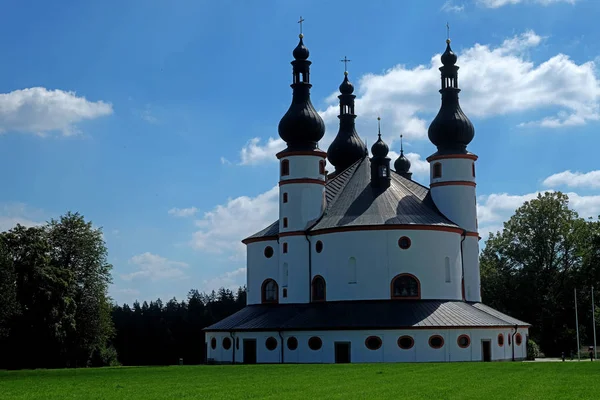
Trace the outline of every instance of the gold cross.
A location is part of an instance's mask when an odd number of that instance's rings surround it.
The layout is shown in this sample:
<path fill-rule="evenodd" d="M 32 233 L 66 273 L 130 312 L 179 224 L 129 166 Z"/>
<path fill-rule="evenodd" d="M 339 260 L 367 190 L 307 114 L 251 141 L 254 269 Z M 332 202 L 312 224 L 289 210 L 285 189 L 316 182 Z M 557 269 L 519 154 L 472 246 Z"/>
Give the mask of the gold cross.
<path fill-rule="evenodd" d="M 303 16 L 300 16 L 300 20 L 298 22 L 300 25 L 300 34 L 302 34 L 302 24 L 305 20 L 301 17 Z"/>
<path fill-rule="evenodd" d="M 351 60 L 347 59 L 346 55 L 344 58 L 345 59 L 343 59 L 339 61 L 344 62 L 345 66 L 344 67 L 345 71 L 347 71 L 347 62 L 351 62 Z"/>

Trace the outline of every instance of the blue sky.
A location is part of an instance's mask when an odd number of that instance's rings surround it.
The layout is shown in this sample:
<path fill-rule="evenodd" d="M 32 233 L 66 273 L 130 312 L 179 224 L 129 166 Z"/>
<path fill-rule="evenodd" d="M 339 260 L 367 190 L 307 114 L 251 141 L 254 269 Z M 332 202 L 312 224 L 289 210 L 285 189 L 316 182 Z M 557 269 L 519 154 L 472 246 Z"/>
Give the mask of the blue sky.
<path fill-rule="evenodd" d="M 475 124 L 476 136 L 469 149 L 480 156 L 477 166 L 480 232 L 484 235 L 500 228 L 516 207 L 542 190 L 569 191 L 573 207 L 584 216 L 600 215 L 600 173 L 597 161 L 600 120 L 600 46 L 599 3 L 592 0 L 532 0 L 324 1 L 283 2 L 106 0 L 102 1 L 4 1 L 0 18 L 0 131 L 0 163 L 6 188 L 0 194 L 0 229 L 9 229 L 18 222 L 31 226 L 70 211 L 78 211 L 103 229 L 114 269 L 110 293 L 117 302 L 185 297 L 189 289 L 211 290 L 245 283 L 245 252 L 240 240 L 277 219 L 277 166 L 274 155 L 282 146 L 276 127 L 291 101 L 291 53 L 297 42 L 299 16 L 304 16 L 305 42 L 311 52 L 312 100 L 328 125 L 321 147 L 326 149 L 337 132 L 335 93 L 343 78 L 343 56 L 350 58 L 349 76 L 357 88 L 357 130 L 371 144 L 376 138 L 376 116 L 381 114 L 383 137 L 397 153 L 400 133 L 406 135 L 405 149 L 411 159 L 416 180 L 428 185 L 426 157 L 435 151 L 425 132 L 439 105 L 439 55 L 445 47 L 447 20 L 458 61 L 462 108 Z"/>

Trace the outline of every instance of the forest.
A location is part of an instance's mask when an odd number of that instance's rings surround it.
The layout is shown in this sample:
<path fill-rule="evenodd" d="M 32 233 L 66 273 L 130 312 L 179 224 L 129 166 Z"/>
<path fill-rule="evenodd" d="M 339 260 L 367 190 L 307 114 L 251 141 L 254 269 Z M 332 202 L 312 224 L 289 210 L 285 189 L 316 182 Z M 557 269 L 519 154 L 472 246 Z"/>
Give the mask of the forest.
<path fill-rule="evenodd" d="M 235 292 L 222 288 L 207 294 L 191 289 L 185 299 L 156 300 L 117 305 L 108 295 L 112 267 L 107 261 L 108 251 L 100 229 L 95 227 L 80 214 L 68 212 L 57 220 L 51 220 L 42 226 L 26 227 L 20 225 L 0 234 L 0 352 L 0 369 L 87 367 L 111 365 L 176 365 L 181 358 L 186 365 L 204 363 L 205 348 L 203 328 L 243 308 L 246 302 L 246 290 L 243 286 Z M 559 192 L 547 192 L 522 205 L 504 225 L 503 230 L 489 236 L 480 255 L 482 295 L 485 304 L 531 324 L 530 337 L 548 357 L 576 350 L 574 289 L 578 292 L 579 328 L 582 346 L 592 344 L 591 286 L 600 288 L 600 220 L 582 218 L 569 207 L 569 197 Z M 596 321 L 600 320 L 599 293 L 596 297 Z"/>

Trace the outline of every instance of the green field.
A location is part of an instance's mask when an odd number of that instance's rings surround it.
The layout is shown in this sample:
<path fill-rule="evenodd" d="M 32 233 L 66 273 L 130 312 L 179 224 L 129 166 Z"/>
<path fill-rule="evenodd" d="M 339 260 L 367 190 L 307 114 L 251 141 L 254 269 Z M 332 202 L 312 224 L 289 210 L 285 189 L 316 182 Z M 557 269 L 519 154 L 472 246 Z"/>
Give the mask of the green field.
<path fill-rule="evenodd" d="M 600 363 L 582 362 L 500 363 L 400 364 L 318 365 L 267 365 L 132 367 L 85 369 L 18 371 L 0 371 L 0 399 L 233 399 L 479 399 L 600 399 Z"/>

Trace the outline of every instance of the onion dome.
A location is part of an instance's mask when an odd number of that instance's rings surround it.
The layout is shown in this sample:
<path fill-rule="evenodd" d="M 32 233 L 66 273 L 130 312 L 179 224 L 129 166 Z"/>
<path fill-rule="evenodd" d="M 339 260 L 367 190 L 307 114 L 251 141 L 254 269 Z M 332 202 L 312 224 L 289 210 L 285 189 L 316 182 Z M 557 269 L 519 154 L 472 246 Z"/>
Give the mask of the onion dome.
<path fill-rule="evenodd" d="M 378 117 L 378 140 L 372 145 L 371 149 L 371 153 L 372 153 L 374 158 L 383 158 L 387 157 L 389 150 L 389 148 L 387 144 L 382 140 L 380 130 L 380 117 Z"/>
<path fill-rule="evenodd" d="M 287 151 L 313 150 L 318 148 L 318 141 L 325 135 L 325 126 L 324 122 L 313 106 L 310 99 L 310 89 L 312 86 L 309 79 L 311 61 L 308 60 L 309 52 L 303 42 L 303 35 L 300 33 L 300 40 L 298 46 L 294 49 L 293 54 L 295 60 L 291 62 L 293 69 L 293 82 L 291 86 L 293 90 L 292 102 L 288 110 L 280 121 L 278 129 L 279 135 L 287 144 Z"/>
<path fill-rule="evenodd" d="M 441 76 L 442 86 L 440 92 L 442 95 L 442 102 L 441 107 L 437 115 L 429 126 L 428 136 L 431 142 L 438 147 L 438 151 L 436 154 L 456 154 L 467 153 L 466 147 L 471 142 L 474 137 L 474 128 L 471 122 L 462 110 L 459 103 L 458 94 L 459 93 L 457 72 L 459 67 L 455 65 L 457 58 L 450 46 L 450 41 L 448 38 L 446 50 L 441 58 L 443 66 L 439 68 L 441 72 Z"/>
<path fill-rule="evenodd" d="M 380 119 L 378 116 L 378 139 L 371 148 L 371 151 L 373 156 L 370 160 L 371 166 L 371 186 L 375 188 L 379 188 L 384 190 L 390 186 L 391 177 L 390 172 L 390 158 L 387 157 L 389 150 L 388 145 L 382 140 L 380 130 Z"/>
<path fill-rule="evenodd" d="M 341 172 L 365 156 L 367 152 L 367 148 L 356 131 L 355 127 L 354 100 L 356 96 L 352 94 L 354 89 L 352 84 L 348 81 L 348 74 L 346 71 L 344 80 L 340 86 L 340 91 L 342 94 L 338 96 L 340 103 L 340 113 L 338 117 L 340 119 L 339 130 L 337 135 L 330 145 L 327 151 L 327 157 L 330 162 L 335 168 L 336 172 Z"/>
<path fill-rule="evenodd" d="M 403 136 L 401 134 L 401 148 L 399 157 L 395 160 L 394 165 L 395 172 L 408 179 L 411 179 L 412 175 L 410 171 L 411 164 L 409 160 L 405 156 L 403 152 L 403 145 L 402 140 Z"/>

